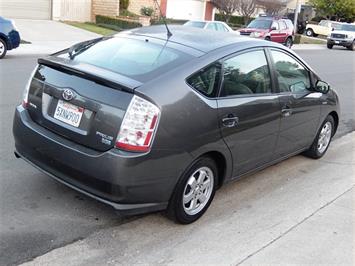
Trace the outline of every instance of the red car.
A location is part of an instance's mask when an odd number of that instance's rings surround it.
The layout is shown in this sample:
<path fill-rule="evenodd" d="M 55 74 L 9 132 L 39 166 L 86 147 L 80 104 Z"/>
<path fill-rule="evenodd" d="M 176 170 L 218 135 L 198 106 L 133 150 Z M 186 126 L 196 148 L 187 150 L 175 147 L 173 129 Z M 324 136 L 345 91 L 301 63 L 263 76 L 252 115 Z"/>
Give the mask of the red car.
<path fill-rule="evenodd" d="M 239 30 L 240 34 L 256 38 L 260 38 L 271 41 L 281 43 L 290 48 L 292 47 L 294 36 L 294 27 L 292 22 L 288 19 L 279 18 L 271 17 L 260 17 L 250 22 L 251 23 L 247 27 Z"/>

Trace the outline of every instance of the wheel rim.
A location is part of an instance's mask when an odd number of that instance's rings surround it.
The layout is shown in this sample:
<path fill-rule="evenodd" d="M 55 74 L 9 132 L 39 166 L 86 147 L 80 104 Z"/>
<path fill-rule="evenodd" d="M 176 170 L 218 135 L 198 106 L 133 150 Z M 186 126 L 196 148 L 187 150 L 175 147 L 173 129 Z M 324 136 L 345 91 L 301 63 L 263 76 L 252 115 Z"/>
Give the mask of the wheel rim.
<path fill-rule="evenodd" d="M 5 47 L 3 43 L 1 41 L 0 44 L 0 56 L 4 53 L 5 49 Z"/>
<path fill-rule="evenodd" d="M 214 185 L 214 177 L 213 173 L 211 169 L 207 167 L 202 167 L 198 169 L 190 176 L 184 189 L 182 201 L 185 212 L 189 215 L 194 215 L 198 213 L 203 210 L 206 205 L 209 201 L 211 197 Z"/>
<path fill-rule="evenodd" d="M 332 129 L 332 125 L 330 122 L 326 122 L 323 126 L 319 135 L 317 148 L 319 153 L 324 153 L 327 148 L 329 144 L 331 139 Z"/>
<path fill-rule="evenodd" d="M 307 32 L 306 30 L 306 35 L 309 36 L 313 35 L 312 34 L 312 33 L 309 29 Z"/>

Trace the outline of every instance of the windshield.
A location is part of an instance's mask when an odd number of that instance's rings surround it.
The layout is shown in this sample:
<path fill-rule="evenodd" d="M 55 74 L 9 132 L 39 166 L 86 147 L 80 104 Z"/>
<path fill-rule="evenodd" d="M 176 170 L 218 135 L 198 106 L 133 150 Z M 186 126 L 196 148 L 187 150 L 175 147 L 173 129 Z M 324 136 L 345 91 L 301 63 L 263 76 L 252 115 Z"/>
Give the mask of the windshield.
<path fill-rule="evenodd" d="M 341 25 L 341 30 L 348 31 L 354 31 L 355 33 L 355 25 L 349 24 L 345 24 Z"/>
<path fill-rule="evenodd" d="M 194 27 L 199 28 L 204 28 L 204 27 L 206 24 L 206 22 L 194 21 L 189 21 L 185 23 L 184 26 Z"/>
<path fill-rule="evenodd" d="M 272 21 L 270 20 L 265 20 L 255 19 L 257 20 L 253 20 L 247 27 L 248 28 L 265 29 L 269 29 L 271 26 Z"/>
<path fill-rule="evenodd" d="M 86 63 L 113 71 L 139 81 L 145 82 L 182 64 L 192 59 L 192 56 L 171 48 L 158 44 L 143 40 L 139 40 L 116 37 L 99 42 L 78 54 L 73 59 L 74 62 Z M 69 57 L 68 54 L 63 54 L 59 57 Z"/>

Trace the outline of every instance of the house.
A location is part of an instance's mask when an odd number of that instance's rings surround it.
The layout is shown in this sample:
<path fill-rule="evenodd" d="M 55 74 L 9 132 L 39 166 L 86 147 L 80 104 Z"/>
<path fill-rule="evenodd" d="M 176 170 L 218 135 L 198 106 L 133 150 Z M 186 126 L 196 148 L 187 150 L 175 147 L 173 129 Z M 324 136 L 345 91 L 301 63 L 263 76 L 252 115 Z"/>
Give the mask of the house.
<path fill-rule="evenodd" d="M 119 0 L 32 0 L 0 0 L 0 15 L 9 18 L 39 19 L 79 21 L 92 21 L 96 15 L 119 16 Z M 214 6 L 207 0 L 158 0 L 162 9 L 162 13 L 169 18 L 178 19 L 184 19 L 213 20 L 214 16 Z M 158 9 L 154 0 L 130 0 L 130 4 L 128 10 L 139 15 L 142 7 L 152 7 Z"/>

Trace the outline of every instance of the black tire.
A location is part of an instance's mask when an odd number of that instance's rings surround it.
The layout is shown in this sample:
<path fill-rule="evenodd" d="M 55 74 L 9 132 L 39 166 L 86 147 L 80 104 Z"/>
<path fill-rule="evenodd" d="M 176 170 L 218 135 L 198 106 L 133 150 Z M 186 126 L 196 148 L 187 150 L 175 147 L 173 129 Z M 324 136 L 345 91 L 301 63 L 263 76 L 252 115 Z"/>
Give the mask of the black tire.
<path fill-rule="evenodd" d="M 2 39 L 0 37 L 0 59 L 4 58 L 7 52 L 7 47 L 6 42 Z"/>
<path fill-rule="evenodd" d="M 319 159 L 320 158 L 325 154 L 328 149 L 331 142 L 331 140 L 334 134 L 335 127 L 334 118 L 330 115 L 328 115 L 322 124 L 320 128 L 317 133 L 317 134 L 310 148 L 306 151 L 304 153 L 305 156 L 315 159 Z M 321 132 L 323 128 L 328 122 L 331 124 L 331 136 L 329 142 L 324 150 L 325 151 L 320 152 L 318 148 L 318 143 L 320 138 Z"/>
<path fill-rule="evenodd" d="M 271 38 L 269 37 L 265 37 L 266 42 L 267 41 L 271 41 Z"/>
<path fill-rule="evenodd" d="M 351 45 L 347 47 L 349 50 L 354 51 L 355 49 L 355 39 Z"/>
<path fill-rule="evenodd" d="M 180 179 L 170 200 L 169 205 L 167 209 L 167 216 L 174 221 L 178 223 L 184 224 L 188 224 L 193 222 L 200 218 L 205 212 L 208 208 L 214 197 L 217 186 L 218 180 L 218 170 L 215 161 L 208 157 L 202 157 L 193 163 L 193 164 L 183 175 Z M 213 186 L 210 186 L 211 192 L 209 197 L 204 204 L 203 208 L 195 214 L 191 215 L 185 211 L 186 205 L 187 204 L 183 204 L 183 197 L 187 187 L 188 187 L 188 182 L 196 171 L 200 169 L 205 167 L 210 169 L 213 174 L 213 178 L 209 177 L 213 180 Z M 189 191 L 192 193 L 192 190 Z"/>
<path fill-rule="evenodd" d="M 313 30 L 311 29 L 307 29 L 306 31 L 306 35 L 309 37 L 314 37 L 315 36 Z"/>
<path fill-rule="evenodd" d="M 328 43 L 327 46 L 328 49 L 332 49 L 333 47 L 333 45 Z"/>
<path fill-rule="evenodd" d="M 293 44 L 293 42 L 292 37 L 288 37 L 286 40 L 285 45 L 287 47 L 291 49 L 291 48 Z"/>

